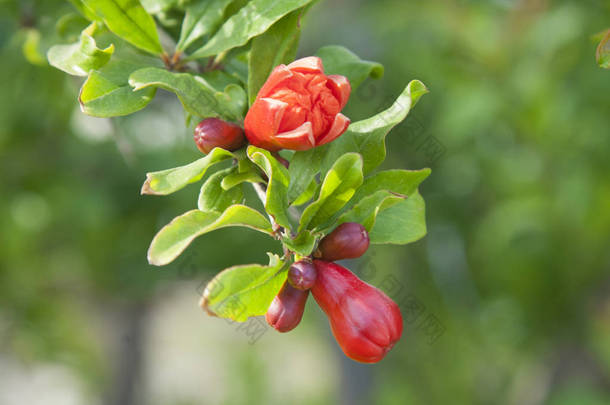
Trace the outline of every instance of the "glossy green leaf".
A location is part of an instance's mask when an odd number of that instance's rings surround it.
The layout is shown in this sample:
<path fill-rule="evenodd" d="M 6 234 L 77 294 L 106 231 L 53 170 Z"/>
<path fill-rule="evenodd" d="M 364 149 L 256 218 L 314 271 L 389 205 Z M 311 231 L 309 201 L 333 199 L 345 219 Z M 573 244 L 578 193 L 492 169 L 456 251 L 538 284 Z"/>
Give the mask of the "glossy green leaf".
<path fill-rule="evenodd" d="M 606 69 L 610 69 L 610 29 L 608 29 L 599 44 L 596 50 L 596 59 L 599 66 Z"/>
<path fill-rule="evenodd" d="M 363 168 L 364 174 L 369 173 L 385 160 L 386 155 L 385 137 L 393 127 L 405 119 L 410 110 L 417 102 L 422 95 L 428 92 L 424 84 L 417 80 L 412 80 L 391 107 L 372 117 L 351 124 L 346 132 L 336 140 L 327 145 L 322 146 L 319 153 L 323 153 L 322 167 L 321 172 L 324 174 L 337 158 L 347 152 L 356 152 L 362 155 L 364 164 Z"/>
<path fill-rule="evenodd" d="M 357 189 L 363 183 L 362 164 L 362 158 L 359 154 L 353 153 L 347 153 L 339 158 L 326 175 L 322 184 L 318 198 L 305 209 L 301 217 L 299 228 L 299 232 L 304 229 L 314 229 L 335 217 L 340 210 L 346 205 Z"/>
<path fill-rule="evenodd" d="M 289 174 L 287 169 L 273 157 L 269 151 L 250 145 L 247 149 L 247 154 L 250 160 L 260 167 L 269 179 L 266 194 L 265 209 L 275 220 L 280 225 L 287 229 L 290 229 L 290 222 L 287 215 L 288 203 L 287 192 L 290 179 Z"/>
<path fill-rule="evenodd" d="M 258 173 L 250 171 L 241 173 L 240 172 L 232 173 L 228 175 L 222 179 L 221 186 L 223 190 L 230 190 L 234 187 L 245 182 L 256 183 L 263 183 L 263 180 Z"/>
<path fill-rule="evenodd" d="M 189 164 L 183 166 L 155 172 L 147 173 L 146 178 L 141 190 L 141 194 L 158 195 L 167 195 L 179 190 L 189 184 L 197 181 L 201 179 L 209 167 L 217 163 L 235 157 L 232 153 L 220 148 L 215 148 L 207 155 Z"/>
<path fill-rule="evenodd" d="M 180 37 L 176 46 L 177 50 L 183 51 L 196 40 L 213 32 L 221 24 L 225 10 L 232 0 L 207 0 L 205 1 L 193 1 L 187 4 L 185 17 L 181 29 Z"/>
<path fill-rule="evenodd" d="M 79 76 L 87 76 L 91 70 L 98 69 L 108 63 L 114 51 L 114 45 L 110 45 L 104 49 L 99 49 L 96 45 L 95 39 L 91 35 L 88 28 L 81 34 L 80 41 L 76 43 L 68 45 L 56 45 L 50 48 L 47 54 L 47 57 L 51 65 L 69 74 Z"/>
<path fill-rule="evenodd" d="M 198 208 L 203 211 L 217 211 L 222 212 L 230 206 L 242 202 L 243 198 L 243 194 L 242 187 L 233 187 L 225 191 L 221 186 L 221 184 L 228 175 L 235 174 L 237 169 L 233 167 L 228 169 L 222 170 L 210 176 L 204 183 L 201 188 L 198 200 Z"/>
<path fill-rule="evenodd" d="M 204 77 L 188 73 L 175 73 L 163 69 L 150 67 L 133 72 L 129 79 L 130 85 L 136 90 L 147 88 L 160 87 L 176 94 L 187 111 L 192 114 L 201 118 L 219 117 L 232 121 L 238 121 L 243 119 L 246 106 L 246 93 L 241 87 L 234 84 L 228 85 L 223 92 L 216 89 L 206 81 Z"/>
<path fill-rule="evenodd" d="M 88 78 L 81 88 L 79 99 L 82 111 L 87 114 L 98 117 L 109 117 L 127 115 L 142 109 L 153 99 L 156 89 L 149 88 L 134 92 L 128 81 L 129 75 L 134 71 L 140 68 L 144 65 L 120 60 L 112 60 L 101 69 L 91 71 Z"/>
<path fill-rule="evenodd" d="M 374 226 L 369 233 L 370 242 L 374 244 L 405 244 L 413 242 L 421 238 L 426 235 L 425 210 L 425 204 L 423 199 L 417 191 L 403 201 L 396 204 L 389 208 L 384 210 L 377 215 Z"/>
<path fill-rule="evenodd" d="M 382 77 L 384 72 L 383 66 L 377 62 L 373 62 L 360 59 L 358 56 L 343 46 L 332 45 L 320 48 L 316 53 L 323 61 L 324 70 L 326 74 L 336 74 L 346 76 L 350 82 L 353 95 L 357 88 L 365 79 L 369 77 L 377 79 Z"/>
<path fill-rule="evenodd" d="M 286 237 L 285 235 L 282 239 L 282 242 L 286 248 L 302 256 L 309 256 L 312 252 L 318 239 L 316 234 L 306 230 L 301 232 L 294 238 Z"/>
<path fill-rule="evenodd" d="M 200 58 L 217 54 L 245 44 L 252 38 L 264 33 L 271 25 L 290 12 L 306 5 L 313 0 L 251 0 L 237 13 L 232 16 L 223 24 L 215 35 L 201 48 L 192 54 L 191 58 Z"/>
<path fill-rule="evenodd" d="M 250 105 L 253 103 L 259 90 L 267 79 L 273 68 L 283 63 L 289 63 L 295 59 L 299 41 L 300 31 L 299 20 L 303 11 L 299 9 L 290 13 L 275 23 L 264 33 L 253 39 L 250 52 L 248 68 L 248 96 Z"/>
<path fill-rule="evenodd" d="M 261 213 L 245 205 L 232 205 L 223 212 L 192 210 L 176 218 L 158 232 L 152 241 L 148 253 L 148 260 L 150 264 L 160 266 L 170 263 L 183 252 L 196 237 L 221 228 L 233 226 L 244 226 L 265 233 L 272 234 L 271 224 Z"/>
<path fill-rule="evenodd" d="M 278 293 L 287 278 L 287 264 L 275 255 L 270 255 L 270 264 L 266 266 L 254 264 L 250 265 L 235 266 L 227 269 L 218 274 L 206 287 L 200 305 L 211 315 L 242 322 L 253 316 L 265 315 L 273 299 Z"/>
<path fill-rule="evenodd" d="M 142 6 L 138 0 L 82 0 L 82 3 L 96 15 L 103 20 L 110 31 L 140 49 L 156 55 L 164 53 L 160 43 L 154 20 L 146 11 Z"/>

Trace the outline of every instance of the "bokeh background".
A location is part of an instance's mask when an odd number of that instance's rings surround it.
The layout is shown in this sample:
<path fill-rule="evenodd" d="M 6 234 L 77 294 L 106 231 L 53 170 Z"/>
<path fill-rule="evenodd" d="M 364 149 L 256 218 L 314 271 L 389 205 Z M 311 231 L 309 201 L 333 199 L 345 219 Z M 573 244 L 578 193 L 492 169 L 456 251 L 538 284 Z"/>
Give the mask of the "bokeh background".
<path fill-rule="evenodd" d="M 106 120 L 83 116 L 76 101 L 80 81 L 48 66 L 38 52 L 52 39 L 42 35 L 37 46 L 37 32 L 47 32 L 71 6 L 59 0 L 2 1 L 0 12 L 0 404 L 90 405 L 301 404 L 504 404 L 600 405 L 610 403 L 610 72 L 595 66 L 593 35 L 610 26 L 610 3 L 606 0 L 375 0 L 325 0 L 315 5 L 305 23 L 299 55 L 309 55 L 325 44 L 340 44 L 385 66 L 385 77 L 364 84 L 350 100 L 345 114 L 358 121 L 388 106 L 410 79 L 421 79 L 432 90 L 388 137 L 388 167 L 432 168 L 432 175 L 420 189 L 427 203 L 428 236 L 413 245 L 372 247 L 363 259 L 346 264 L 366 280 L 380 287 L 400 301 L 406 328 L 402 340 L 380 364 L 362 366 L 343 357 L 320 310 L 311 299 L 300 327 L 283 336 L 270 329 L 247 328 L 205 315 L 197 306 L 202 287 L 217 271 L 234 264 L 266 261 L 265 252 L 278 248 L 256 232 L 226 229 L 200 238 L 178 262 L 160 269 L 146 263 L 146 249 L 154 233 L 173 217 L 193 207 L 199 189 L 195 185 L 167 198 L 143 197 L 138 194 L 145 172 L 193 161 L 198 155 L 177 98 L 160 90 L 150 107 L 129 117 Z"/>

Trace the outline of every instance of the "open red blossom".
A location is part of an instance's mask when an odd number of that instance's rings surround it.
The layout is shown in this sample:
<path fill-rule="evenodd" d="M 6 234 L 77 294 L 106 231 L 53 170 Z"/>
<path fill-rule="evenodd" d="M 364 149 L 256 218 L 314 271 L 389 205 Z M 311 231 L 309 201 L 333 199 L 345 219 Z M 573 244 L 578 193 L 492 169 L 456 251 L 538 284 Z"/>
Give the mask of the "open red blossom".
<path fill-rule="evenodd" d="M 260 90 L 255 101 L 246 115 L 244 124 L 246 136 L 251 144 L 272 151 L 281 149 L 306 150 L 332 141 L 344 133 L 349 125 L 350 120 L 340 113 L 349 98 L 351 87 L 347 78 L 340 75 L 325 75 L 321 59 L 313 56 L 297 60 L 287 65 L 280 65 L 276 67 Z"/>

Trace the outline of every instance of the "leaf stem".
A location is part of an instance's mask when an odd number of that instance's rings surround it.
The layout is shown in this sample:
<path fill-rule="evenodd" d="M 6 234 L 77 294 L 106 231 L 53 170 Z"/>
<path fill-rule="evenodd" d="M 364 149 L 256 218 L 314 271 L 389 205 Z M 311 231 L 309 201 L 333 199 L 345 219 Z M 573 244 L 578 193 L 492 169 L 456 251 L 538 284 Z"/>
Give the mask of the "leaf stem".
<path fill-rule="evenodd" d="M 259 183 L 251 183 L 258 197 L 265 207 L 266 201 L 266 188 L 263 184 Z M 272 228 L 275 234 L 277 239 L 280 239 L 283 229 L 275 220 L 271 214 L 267 214 L 272 226 Z"/>

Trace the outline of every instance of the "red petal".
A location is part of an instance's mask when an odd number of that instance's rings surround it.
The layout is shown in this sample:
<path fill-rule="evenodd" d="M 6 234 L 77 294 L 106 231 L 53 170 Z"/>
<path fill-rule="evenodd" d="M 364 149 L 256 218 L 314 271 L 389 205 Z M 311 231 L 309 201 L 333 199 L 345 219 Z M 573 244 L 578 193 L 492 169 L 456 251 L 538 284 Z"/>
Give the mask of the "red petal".
<path fill-rule="evenodd" d="M 315 139 L 313 135 L 312 126 L 311 122 L 306 122 L 294 130 L 277 134 L 275 138 L 276 143 L 285 149 L 298 150 L 307 150 L 313 148 L 315 145 Z"/>
<path fill-rule="evenodd" d="M 293 74 L 286 65 L 281 64 L 273 69 L 273 70 L 266 81 L 257 94 L 257 98 L 268 97 L 275 87 L 285 80 L 292 77 Z"/>
<path fill-rule="evenodd" d="M 333 94 L 337 99 L 340 105 L 340 109 L 343 109 L 347 102 L 349 98 L 351 91 L 351 86 L 348 79 L 344 76 L 340 75 L 328 75 L 327 78 L 328 78 L 327 85 L 331 90 Z"/>
<path fill-rule="evenodd" d="M 323 67 L 322 60 L 318 57 L 314 56 L 310 56 L 296 60 L 288 65 L 287 68 L 294 71 L 304 73 L 323 73 Z"/>
<path fill-rule="evenodd" d="M 270 150 L 275 150 L 279 149 L 279 145 L 272 140 L 278 131 L 281 120 L 288 105 L 287 103 L 269 98 L 257 98 L 253 104 L 247 114 L 244 123 L 244 128 L 247 137 L 251 144 Z"/>
<path fill-rule="evenodd" d="M 327 134 L 320 138 L 315 146 L 319 146 L 330 142 L 337 138 L 345 132 L 350 124 L 350 119 L 340 113 L 336 115 L 332 125 L 330 129 Z"/>

